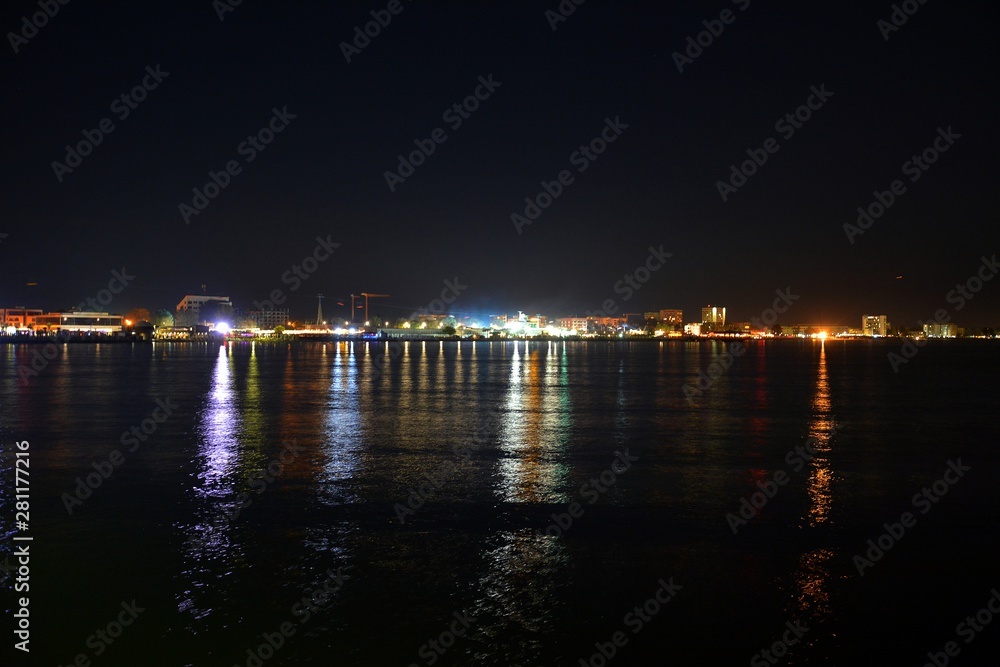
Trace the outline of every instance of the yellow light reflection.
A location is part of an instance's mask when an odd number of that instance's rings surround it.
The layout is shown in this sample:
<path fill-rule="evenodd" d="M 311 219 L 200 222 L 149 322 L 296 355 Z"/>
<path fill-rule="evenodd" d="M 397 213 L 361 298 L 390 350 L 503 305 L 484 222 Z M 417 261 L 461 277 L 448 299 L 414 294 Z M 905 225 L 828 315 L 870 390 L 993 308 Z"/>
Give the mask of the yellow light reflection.
<path fill-rule="evenodd" d="M 816 452 L 811 462 L 808 489 L 810 504 L 808 518 L 810 527 L 828 522 L 833 501 L 832 486 L 834 475 L 830 466 L 830 440 L 835 427 L 831 412 L 830 393 L 826 359 L 825 342 L 820 342 L 820 355 L 815 394 L 812 403 L 813 419 L 809 428 L 809 441 Z"/>
<path fill-rule="evenodd" d="M 818 549 L 802 554 L 799 560 L 798 569 L 795 575 L 796 597 L 796 610 L 798 614 L 816 617 L 828 615 L 831 611 L 830 600 L 830 594 L 828 587 L 831 574 L 829 564 L 834 557 L 834 552 L 828 549 Z"/>
<path fill-rule="evenodd" d="M 831 442 L 836 426 L 832 416 L 831 401 L 825 341 L 820 339 L 820 352 L 815 390 L 812 405 L 813 418 L 809 427 L 809 443 L 815 451 L 809 469 L 807 488 L 809 501 L 807 515 L 803 517 L 811 528 L 830 523 L 833 503 L 833 485 L 839 480 L 832 469 L 830 460 Z M 801 554 L 794 578 L 795 595 L 794 604 L 796 614 L 813 618 L 826 616 L 831 613 L 830 595 L 829 588 L 831 577 L 830 563 L 836 554 L 832 550 L 819 548 Z"/>

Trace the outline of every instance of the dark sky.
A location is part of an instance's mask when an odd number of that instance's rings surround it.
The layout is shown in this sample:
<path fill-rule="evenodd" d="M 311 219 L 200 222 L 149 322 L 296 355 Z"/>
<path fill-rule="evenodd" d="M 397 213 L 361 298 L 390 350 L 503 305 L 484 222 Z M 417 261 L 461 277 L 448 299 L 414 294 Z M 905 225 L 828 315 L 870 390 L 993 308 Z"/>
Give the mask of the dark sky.
<path fill-rule="evenodd" d="M 945 307 L 960 324 L 1000 326 L 1000 280 L 989 282 L 959 310 L 946 296 L 997 252 L 996 20 L 990 2 L 927 2 L 885 41 L 876 21 L 891 18 L 891 2 L 819 3 L 734 2 L 582 4 L 553 31 L 544 13 L 559 3 L 408 3 L 348 64 L 339 46 L 387 3 L 243 2 L 221 20 L 212 2 L 96 3 L 73 0 L 15 52 L 8 35 L 2 48 L 4 213 L 0 230 L 0 304 L 60 309 L 96 294 L 123 265 L 135 278 L 108 309 L 173 307 L 187 292 L 230 295 L 238 307 L 282 289 L 295 317 L 312 317 L 318 292 L 334 297 L 367 291 L 392 295 L 371 303 L 388 316 L 404 315 L 440 296 L 446 278 L 467 286 L 453 306 L 458 314 L 524 310 L 558 316 L 596 311 L 610 298 L 619 313 L 682 307 L 689 322 L 706 303 L 728 306 L 730 320 L 756 316 L 786 287 L 800 297 L 781 321 L 857 324 L 862 312 L 886 313 L 894 323 L 912 325 Z M 724 203 L 715 184 L 770 137 L 781 147 Z M 882 217 L 850 244 L 843 227 L 897 178 L 907 187 Z M 510 217 L 564 169 L 574 181 L 519 235 Z M 232 159 L 242 171 L 187 225 L 178 208 Z M 448 138 L 393 192 L 383 175 L 439 127 Z M 680 74 L 672 56 L 727 8 L 736 17 Z M 115 128 L 59 182 L 52 165 L 106 117 Z M 341 246 L 295 291 L 281 276 L 328 236 Z M 933 144 L 940 126 L 961 135 L 915 183 L 903 171 L 903 163 Z M 570 154 L 599 135 L 608 117 L 629 126 L 582 174 Z M 295 117 L 250 163 L 237 147 L 285 107 Z M 615 283 L 645 263 L 651 245 L 673 254 L 628 301 Z M 454 131 L 441 114 L 474 92 L 480 75 L 501 83 Z M 806 102 L 813 85 L 834 93 L 787 139 L 774 123 Z M 167 75 L 125 119 L 112 103 L 158 65 Z M 5 34 L 23 29 L 21 17 L 39 12 L 36 2 L 7 2 L 0 23 Z"/>

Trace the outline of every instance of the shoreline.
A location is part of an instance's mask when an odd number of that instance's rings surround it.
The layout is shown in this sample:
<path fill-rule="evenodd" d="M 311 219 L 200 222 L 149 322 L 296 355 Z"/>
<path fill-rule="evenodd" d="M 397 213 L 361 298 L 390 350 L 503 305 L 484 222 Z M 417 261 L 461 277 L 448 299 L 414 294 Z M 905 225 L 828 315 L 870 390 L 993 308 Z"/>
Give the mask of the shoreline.
<path fill-rule="evenodd" d="M 919 340 L 923 342 L 995 341 L 1000 339 L 980 336 L 970 336 L 951 338 L 914 338 L 902 336 L 868 337 L 839 337 L 817 338 L 793 336 L 772 337 L 732 336 L 698 337 L 693 336 L 677 337 L 633 337 L 627 338 L 612 337 L 561 337 L 457 338 L 422 337 L 406 338 L 367 338 L 360 336 L 333 336 L 285 337 L 280 339 L 215 337 L 195 339 L 155 339 L 86 336 L 61 339 L 57 336 L 0 336 L 0 345 L 43 345 L 52 343 L 58 345 L 117 345 L 234 344 L 283 345 L 314 343 L 372 343 L 379 344 L 402 343 L 492 343 L 527 342 L 551 342 L 584 343 L 593 342 L 612 343 L 699 343 L 735 341 L 745 342 L 752 341 L 809 341 L 838 342 Z"/>

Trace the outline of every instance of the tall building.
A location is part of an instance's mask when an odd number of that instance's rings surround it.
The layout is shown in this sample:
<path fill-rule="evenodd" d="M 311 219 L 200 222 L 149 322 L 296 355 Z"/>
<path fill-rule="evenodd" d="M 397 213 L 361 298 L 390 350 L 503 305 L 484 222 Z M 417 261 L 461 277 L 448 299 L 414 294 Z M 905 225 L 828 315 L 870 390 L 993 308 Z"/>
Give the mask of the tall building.
<path fill-rule="evenodd" d="M 249 320 L 253 322 L 257 328 L 261 329 L 270 330 L 280 325 L 284 327 L 290 318 L 288 309 L 249 309 L 242 315 L 243 319 Z"/>
<path fill-rule="evenodd" d="M 206 303 L 213 301 L 221 302 L 224 305 L 232 306 L 228 296 L 193 295 L 187 294 L 177 305 L 176 310 L 178 313 L 185 312 L 191 312 L 197 320 L 201 307 Z"/>
<path fill-rule="evenodd" d="M 666 324 L 677 325 L 683 325 L 683 311 L 678 309 L 661 309 L 659 312 L 659 320 Z M 724 308 L 723 310 L 723 318 L 724 316 Z"/>
<path fill-rule="evenodd" d="M 926 337 L 933 338 L 951 338 L 957 336 L 957 327 L 952 323 L 929 323 L 927 324 L 923 324 L 923 332 Z"/>
<path fill-rule="evenodd" d="M 723 331 L 725 327 L 726 311 L 725 307 L 717 307 L 709 305 L 702 309 L 702 332 L 706 333 L 719 331 Z"/>
<path fill-rule="evenodd" d="M 888 329 L 887 317 L 884 315 L 863 315 L 862 320 L 862 327 L 863 335 L 868 336 L 886 336 Z"/>

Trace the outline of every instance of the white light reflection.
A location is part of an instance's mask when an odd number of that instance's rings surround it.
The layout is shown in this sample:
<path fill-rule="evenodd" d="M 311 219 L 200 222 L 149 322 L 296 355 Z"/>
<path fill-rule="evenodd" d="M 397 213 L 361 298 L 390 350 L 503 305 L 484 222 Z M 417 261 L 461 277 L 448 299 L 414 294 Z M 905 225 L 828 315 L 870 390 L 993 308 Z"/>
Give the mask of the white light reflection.
<path fill-rule="evenodd" d="M 326 408 L 322 451 L 325 456 L 324 468 L 317 479 L 324 490 L 324 499 L 335 504 L 356 502 L 360 499 L 349 490 L 352 479 L 356 476 L 363 439 L 361 408 L 359 404 L 359 394 L 357 360 L 352 347 L 342 346 L 335 357 L 331 359 L 332 369 Z M 382 357 L 388 367 L 387 351 Z"/>
<path fill-rule="evenodd" d="M 203 469 L 198 476 L 203 482 L 197 491 L 200 495 L 220 497 L 232 493 L 232 485 L 226 478 L 233 473 L 238 454 L 240 419 L 235 407 L 231 363 L 228 346 L 220 347 L 214 370 L 211 389 L 207 398 L 207 405 L 203 412 L 199 435 L 199 454 L 203 464 Z"/>
<path fill-rule="evenodd" d="M 568 495 L 560 491 L 567 474 L 564 458 L 570 430 L 566 421 L 569 408 L 564 397 L 560 397 L 560 376 L 558 361 L 566 352 L 550 348 L 542 361 L 539 346 L 546 344 L 515 341 L 503 419 L 500 425 L 501 435 L 501 456 L 497 464 L 498 487 L 495 492 L 506 502 L 538 502 L 555 503 L 568 502 Z M 563 383 L 562 394 L 569 390 Z M 522 355 L 519 344 L 525 345 Z"/>
<path fill-rule="evenodd" d="M 178 594 L 178 611 L 192 614 L 195 619 L 201 619 L 212 613 L 212 609 L 200 606 L 194 597 L 219 575 L 213 571 L 213 561 L 226 567 L 225 562 L 233 558 L 232 528 L 228 515 L 236 512 L 235 480 L 239 458 L 239 436 L 241 424 L 234 395 L 234 384 L 229 345 L 222 345 L 219 350 L 205 406 L 201 414 L 198 435 L 199 485 L 192 490 L 196 498 L 195 523 L 184 530 L 188 533 L 186 544 L 190 565 L 185 568 L 182 577 L 187 581 L 188 589 Z"/>

